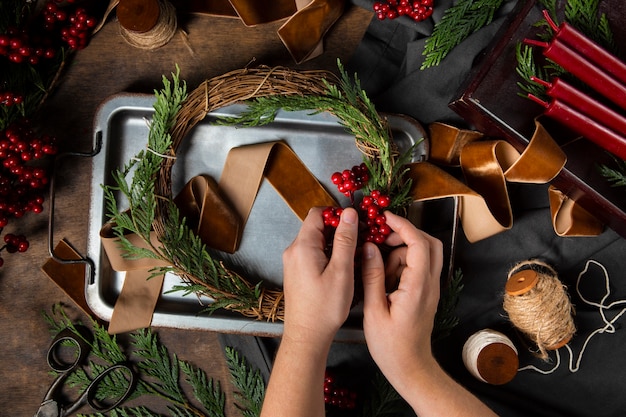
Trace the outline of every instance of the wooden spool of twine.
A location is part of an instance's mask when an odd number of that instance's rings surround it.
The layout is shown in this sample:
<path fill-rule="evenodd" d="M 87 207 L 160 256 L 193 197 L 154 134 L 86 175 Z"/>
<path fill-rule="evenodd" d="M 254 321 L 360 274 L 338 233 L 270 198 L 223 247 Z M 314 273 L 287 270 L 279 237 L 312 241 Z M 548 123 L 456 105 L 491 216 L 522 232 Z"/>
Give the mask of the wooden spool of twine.
<path fill-rule="evenodd" d="M 323 95 L 327 90 L 324 80 L 333 83 L 337 81 L 335 75 L 326 71 L 294 71 L 286 68 L 261 66 L 263 67 L 236 70 L 207 80 L 190 93 L 178 112 L 175 125 L 171 131 L 172 144 L 170 154 L 164 158 L 155 183 L 155 195 L 165 197 L 157 199 L 156 215 L 153 227 L 158 237 L 165 236 L 164 216 L 168 215 L 168 200 L 172 198 L 172 187 L 171 174 L 177 150 L 190 131 L 212 111 L 234 104 L 260 97 L 275 95 Z M 244 316 L 262 320 L 282 320 L 284 315 L 284 300 L 282 290 L 263 288 L 256 307 L 246 310 L 237 310 Z M 211 285 L 189 274 L 179 274 L 184 281 L 206 286 Z M 250 289 L 254 288 L 254 284 L 246 282 Z M 225 298 L 231 295 L 223 292 Z"/>
<path fill-rule="evenodd" d="M 178 29 L 176 11 L 173 5 L 168 0 L 120 0 L 116 10 L 117 17 L 120 25 L 120 33 L 127 43 L 137 48 L 149 50 L 156 49 L 168 43 L 176 33 Z"/>
<path fill-rule="evenodd" d="M 573 318 L 574 312 L 566 287 L 561 283 L 555 270 L 546 263 L 536 260 L 529 260 L 520 263 L 513 267 L 509 273 L 505 289 L 503 308 L 507 313 L 512 324 L 529 338 L 538 347 L 538 356 L 544 360 L 548 358 L 547 351 L 559 349 L 570 341 L 576 330 Z"/>
<path fill-rule="evenodd" d="M 491 329 L 485 329 L 475 333 L 469 337 L 463 347 L 462 356 L 464 364 L 470 373 L 480 381 L 494 385 L 501 385 L 509 382 L 514 378 L 517 373 L 519 365 L 518 352 L 511 340 L 505 335 Z"/>

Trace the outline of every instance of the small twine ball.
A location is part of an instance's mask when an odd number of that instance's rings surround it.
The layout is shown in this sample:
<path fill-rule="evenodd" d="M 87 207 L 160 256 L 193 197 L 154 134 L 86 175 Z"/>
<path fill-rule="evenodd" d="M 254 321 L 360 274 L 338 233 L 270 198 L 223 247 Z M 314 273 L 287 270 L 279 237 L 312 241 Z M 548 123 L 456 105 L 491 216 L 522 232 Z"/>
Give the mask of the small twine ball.
<path fill-rule="evenodd" d="M 512 341 L 504 334 L 491 329 L 485 329 L 475 333 L 467 339 L 463 347 L 462 356 L 463 361 L 466 368 L 474 377 L 483 382 L 495 385 L 500 385 L 508 383 L 514 378 L 517 373 L 519 365 L 518 353 Z"/>
<path fill-rule="evenodd" d="M 128 0 L 119 2 L 117 14 L 120 25 L 120 32 L 125 41 L 132 46 L 141 49 L 151 50 L 159 48 L 168 43 L 174 36 L 178 29 L 176 10 L 172 4 L 167 0 Z"/>
<path fill-rule="evenodd" d="M 559 349 L 570 341 L 576 330 L 573 318 L 574 310 L 565 285 L 561 283 L 555 270 L 546 263 L 535 260 L 528 260 L 520 263 L 510 270 L 505 288 L 503 307 L 507 313 L 512 324 L 537 345 L 539 357 L 545 361 L 548 357 L 547 351 Z"/>

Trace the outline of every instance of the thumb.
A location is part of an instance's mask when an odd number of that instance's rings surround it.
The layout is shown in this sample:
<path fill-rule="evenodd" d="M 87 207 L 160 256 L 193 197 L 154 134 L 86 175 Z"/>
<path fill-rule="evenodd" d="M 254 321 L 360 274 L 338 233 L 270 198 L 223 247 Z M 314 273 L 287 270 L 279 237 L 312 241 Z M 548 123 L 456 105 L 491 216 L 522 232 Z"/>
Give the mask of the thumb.
<path fill-rule="evenodd" d="M 353 276 L 354 260 L 358 236 L 358 213 L 352 208 L 345 208 L 342 213 L 340 222 L 334 234 L 333 245 L 331 257 L 329 264 L 336 268 L 342 269 L 351 274 L 348 275 Z"/>
<path fill-rule="evenodd" d="M 363 248 L 362 276 L 364 295 L 364 311 L 376 311 L 388 308 L 388 302 L 385 290 L 385 269 L 381 254 L 377 246 L 371 242 L 366 242 Z"/>

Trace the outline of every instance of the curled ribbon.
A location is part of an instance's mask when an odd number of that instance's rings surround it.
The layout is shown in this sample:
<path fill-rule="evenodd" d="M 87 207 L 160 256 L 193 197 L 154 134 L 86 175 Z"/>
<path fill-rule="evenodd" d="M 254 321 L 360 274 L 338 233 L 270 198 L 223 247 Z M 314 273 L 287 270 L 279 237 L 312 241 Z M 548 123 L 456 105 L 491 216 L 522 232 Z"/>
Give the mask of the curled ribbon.
<path fill-rule="evenodd" d="M 522 155 L 510 144 L 503 140 L 478 141 L 483 137 L 480 133 L 456 128 L 442 123 L 435 123 L 430 126 L 431 146 L 431 161 L 461 166 L 467 185 L 440 168 L 428 162 L 410 164 L 408 174 L 413 183 L 411 194 L 417 202 L 455 196 L 460 197 L 460 217 L 466 237 L 472 243 L 512 228 L 513 218 L 506 183 L 510 182 L 544 184 L 554 179 L 565 165 L 566 158 L 564 153 L 540 123 L 536 122 L 534 135 Z M 602 225 L 592 216 L 573 201 L 551 186 L 550 201 L 553 225 L 556 233 L 561 236 L 598 235 L 602 230 Z"/>
<path fill-rule="evenodd" d="M 323 51 L 323 37 L 343 13 L 345 6 L 345 0 L 219 0 L 215 1 L 195 2 L 196 9 L 204 13 L 218 16 L 239 17 L 246 26 L 252 26 L 287 19 L 278 30 L 278 35 L 297 64 L 301 63 L 321 55 Z"/>
<path fill-rule="evenodd" d="M 303 220 L 311 208 L 317 206 L 336 206 L 337 202 L 318 181 L 288 145 L 282 142 L 267 142 L 230 149 L 218 184 L 208 176 L 199 176 L 192 178 L 174 200 L 182 213 L 204 243 L 213 248 L 231 253 L 237 250 L 246 222 L 263 179 L 267 179 L 292 210 L 297 217 Z M 101 231 L 102 243 L 114 271 L 126 271 L 124 283 L 115 305 L 108 330 L 111 334 L 149 327 L 165 276 L 153 274 L 154 269 L 168 265 L 150 258 L 130 259 L 124 257 L 117 238 L 112 232 L 112 224 L 106 224 Z M 137 235 L 126 235 L 133 245 L 139 247 L 147 247 Z M 155 235 L 151 237 L 153 247 L 161 246 Z"/>

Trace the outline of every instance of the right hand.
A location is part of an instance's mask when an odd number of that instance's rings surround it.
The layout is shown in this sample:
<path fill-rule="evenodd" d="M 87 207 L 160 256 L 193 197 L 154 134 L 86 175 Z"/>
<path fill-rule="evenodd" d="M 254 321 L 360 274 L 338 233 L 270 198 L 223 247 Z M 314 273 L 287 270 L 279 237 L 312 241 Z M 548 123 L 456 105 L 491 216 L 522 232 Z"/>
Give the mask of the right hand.
<path fill-rule="evenodd" d="M 404 375 L 413 371 L 420 372 L 435 364 L 431 349 L 431 336 L 440 294 L 440 277 L 443 260 L 442 245 L 440 241 L 419 230 L 408 219 L 386 212 L 387 223 L 394 232 L 387 239 L 387 244 L 396 247 L 390 254 L 385 265 L 378 247 L 371 243 L 365 243 L 362 273 L 364 291 L 364 329 L 367 345 L 371 355 L 383 373 L 394 386 L 402 380 Z M 395 282 L 399 279 L 398 288 L 386 295 L 385 280 Z"/>

